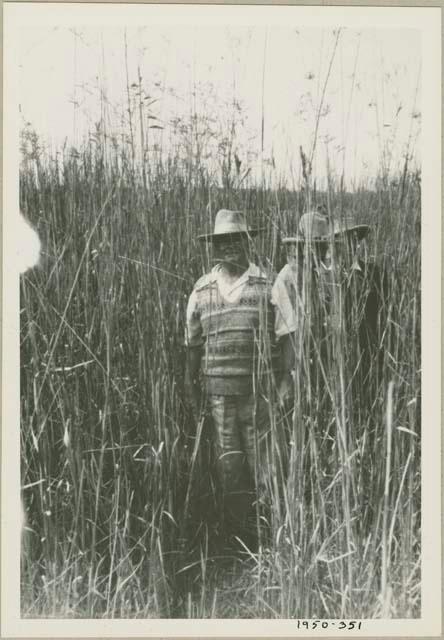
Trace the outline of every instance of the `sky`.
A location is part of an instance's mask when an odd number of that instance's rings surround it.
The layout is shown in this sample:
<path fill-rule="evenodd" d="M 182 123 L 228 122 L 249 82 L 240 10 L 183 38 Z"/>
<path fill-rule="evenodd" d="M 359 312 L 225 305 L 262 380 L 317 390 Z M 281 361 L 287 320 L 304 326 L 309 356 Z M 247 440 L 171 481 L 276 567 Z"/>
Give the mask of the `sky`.
<path fill-rule="evenodd" d="M 283 26 L 233 26 L 152 25 L 148 24 L 113 26 L 26 26 L 19 30 L 19 86 L 21 119 L 30 124 L 50 147 L 57 149 L 65 140 L 76 147 L 101 117 L 100 91 L 106 94 L 109 126 L 117 132 L 129 127 L 121 122 L 127 105 L 127 84 L 139 83 L 139 72 L 144 92 L 154 100 L 150 112 L 161 127 L 164 146 L 171 138 L 171 121 L 187 119 L 191 109 L 212 118 L 221 132 L 227 131 L 233 118 L 233 101 L 237 103 L 235 148 L 245 167 L 257 175 L 264 162 L 271 172 L 296 182 L 301 170 L 299 147 L 309 158 L 313 153 L 313 176 L 322 184 L 328 170 L 339 178 L 343 172 L 347 186 L 374 179 L 383 166 L 392 174 L 401 171 L 407 150 L 413 157 L 412 163 L 419 165 L 421 43 L 420 32 L 413 29 L 341 29 Z"/>

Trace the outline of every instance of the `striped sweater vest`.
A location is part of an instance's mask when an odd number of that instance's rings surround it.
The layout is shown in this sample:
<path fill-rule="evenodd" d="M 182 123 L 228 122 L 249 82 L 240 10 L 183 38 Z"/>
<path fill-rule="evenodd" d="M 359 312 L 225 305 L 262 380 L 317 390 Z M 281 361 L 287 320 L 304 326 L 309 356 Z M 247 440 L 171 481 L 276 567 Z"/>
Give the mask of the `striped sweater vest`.
<path fill-rule="evenodd" d="M 264 276 L 249 276 L 243 287 L 239 298 L 234 302 L 229 302 L 221 296 L 217 282 L 212 280 L 196 290 L 197 296 L 197 308 L 200 318 L 205 347 L 202 359 L 202 370 L 206 379 L 207 392 L 223 395 L 242 395 L 251 393 L 257 382 L 263 383 L 267 375 L 277 367 L 277 350 L 274 341 L 274 312 L 271 303 L 271 282 Z"/>

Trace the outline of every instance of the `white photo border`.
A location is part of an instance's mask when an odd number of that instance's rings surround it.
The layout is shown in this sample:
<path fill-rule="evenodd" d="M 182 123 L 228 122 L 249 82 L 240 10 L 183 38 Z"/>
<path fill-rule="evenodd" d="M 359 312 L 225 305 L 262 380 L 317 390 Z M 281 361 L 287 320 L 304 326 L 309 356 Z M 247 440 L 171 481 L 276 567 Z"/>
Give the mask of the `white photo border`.
<path fill-rule="evenodd" d="M 142 16 L 160 24 L 218 24 L 275 25 L 295 23 L 309 27 L 331 27 L 419 29 L 422 36 L 422 221 L 422 568 L 422 610 L 420 619 L 365 620 L 361 630 L 347 631 L 347 637 L 410 637 L 441 636 L 441 565 L 441 366 L 441 129 L 441 7 L 393 7 L 270 5 L 162 4 L 4 2 L 3 158 L 2 405 L 1 514 L 1 635 L 8 638 L 27 637 L 230 637 L 341 637 L 343 632 L 297 630 L 295 620 L 165 620 L 67 620 L 45 619 L 33 620 L 20 618 L 20 474 L 19 422 L 20 410 L 19 387 L 19 276 L 15 263 L 18 238 L 15 232 L 19 207 L 18 173 L 19 161 L 18 129 L 18 101 L 16 31 L 26 25 L 39 26 L 81 24 L 102 26 L 140 23 Z"/>

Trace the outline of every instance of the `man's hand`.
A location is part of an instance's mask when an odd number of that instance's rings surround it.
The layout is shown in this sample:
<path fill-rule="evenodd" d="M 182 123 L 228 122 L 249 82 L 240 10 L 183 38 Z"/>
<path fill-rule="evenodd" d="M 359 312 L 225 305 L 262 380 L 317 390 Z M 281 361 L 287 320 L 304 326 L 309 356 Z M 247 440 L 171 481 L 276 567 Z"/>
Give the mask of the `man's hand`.
<path fill-rule="evenodd" d="M 193 410 L 194 417 L 197 422 L 200 419 L 202 410 L 202 393 L 199 382 L 200 381 L 196 380 L 191 383 L 191 387 L 189 393 L 190 400 Z"/>
<path fill-rule="evenodd" d="M 294 394 L 294 382 L 290 372 L 284 373 L 284 375 L 278 387 L 277 392 L 279 405 L 283 408 L 288 407 L 288 404 L 292 401 Z"/>
<path fill-rule="evenodd" d="M 201 351 L 201 347 L 189 347 L 187 354 L 186 386 L 187 394 L 192 406 L 195 420 L 197 421 L 201 417 L 202 407 L 202 394 L 199 376 L 200 369 Z"/>

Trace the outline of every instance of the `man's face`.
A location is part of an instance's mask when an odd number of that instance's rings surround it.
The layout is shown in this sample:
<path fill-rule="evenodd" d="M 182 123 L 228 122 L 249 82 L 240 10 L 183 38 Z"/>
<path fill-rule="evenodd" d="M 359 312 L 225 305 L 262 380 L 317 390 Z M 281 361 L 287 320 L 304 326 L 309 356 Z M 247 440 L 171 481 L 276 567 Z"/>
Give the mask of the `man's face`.
<path fill-rule="evenodd" d="M 310 246 L 303 244 L 289 244 L 287 248 L 287 261 L 292 266 L 301 266 L 308 261 L 312 266 L 316 266 L 321 261 L 325 259 L 328 247 L 328 242 L 314 242 L 310 244 Z"/>
<path fill-rule="evenodd" d="M 360 240 L 358 236 L 355 232 L 351 232 L 346 234 L 343 241 L 343 245 L 344 259 L 350 264 L 359 256 L 360 250 Z"/>
<path fill-rule="evenodd" d="M 248 246 L 248 237 L 244 234 L 236 234 L 228 235 L 213 240 L 213 252 L 215 260 L 236 267 L 245 267 L 248 263 L 248 257 L 249 253 Z"/>
<path fill-rule="evenodd" d="M 291 267 L 296 268 L 302 265 L 303 261 L 304 253 L 304 248 L 302 244 L 293 243 L 287 244 L 286 248 L 286 252 L 287 262 Z"/>

